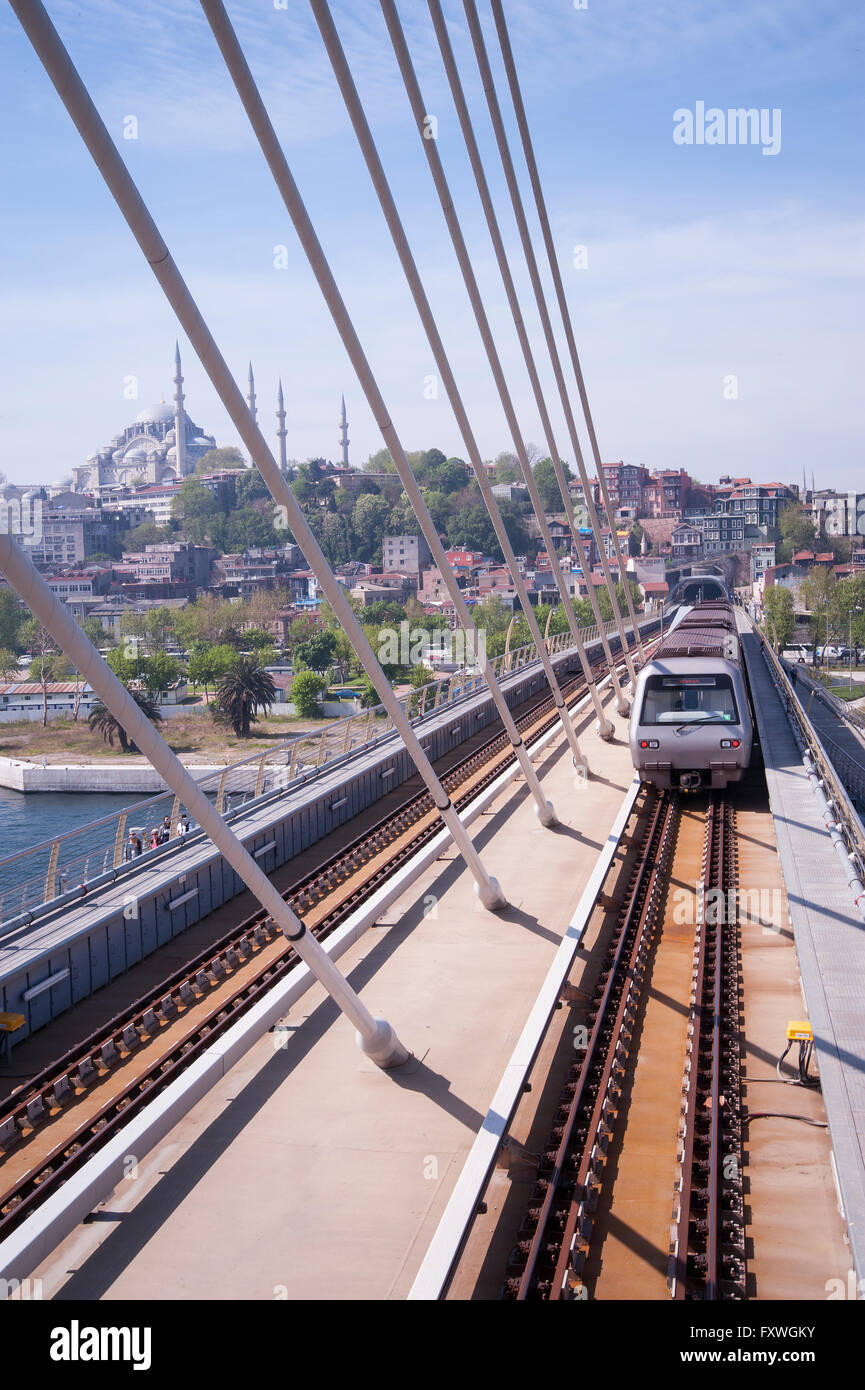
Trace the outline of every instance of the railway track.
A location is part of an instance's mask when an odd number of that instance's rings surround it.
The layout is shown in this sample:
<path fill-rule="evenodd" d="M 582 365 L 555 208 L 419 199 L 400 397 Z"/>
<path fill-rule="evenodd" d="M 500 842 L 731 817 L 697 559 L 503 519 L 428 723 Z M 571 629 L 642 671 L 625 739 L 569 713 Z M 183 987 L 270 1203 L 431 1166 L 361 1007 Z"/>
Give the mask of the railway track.
<path fill-rule="evenodd" d="M 0 1103 L 0 1241 L 10 1233 L 143 1107 L 300 962 L 299 957 L 266 914 L 260 910 Z M 325 939 L 441 829 L 440 819 L 427 791 L 414 796 L 289 889 L 285 896 L 307 928 Z M 504 731 L 493 735 L 441 778 L 458 810 L 477 795 L 512 759 L 510 743 Z M 550 695 L 537 701 L 516 720 L 528 747 L 559 720 Z M 564 698 L 571 704 L 584 690 L 582 675 L 563 683 Z M 594 669 L 599 676 L 607 669 L 601 662 Z"/>
<path fill-rule="evenodd" d="M 584 1019 L 585 1045 L 571 1065 L 537 1169 L 535 1184 L 506 1268 L 501 1297 L 515 1301 L 670 1296 L 677 1299 L 745 1298 L 745 1255 L 739 1074 L 740 972 L 736 915 L 737 858 L 734 811 L 726 797 L 712 797 L 702 818 L 689 807 L 686 820 L 677 794 L 652 792 L 636 859 L 602 959 Z M 670 886 L 685 881 L 693 868 L 697 889 L 691 929 L 673 926 Z M 674 1000 L 687 998 L 689 931 L 693 950 L 685 1038 Z M 640 1209 L 642 1239 L 637 1248 L 625 1235 L 632 1207 Z M 661 1205 L 674 1192 L 673 1223 L 668 1227 Z M 702 854 L 697 854 L 696 828 L 702 827 Z M 651 1204 L 655 1209 L 654 1240 L 645 1239 L 652 1227 Z M 639 1047 L 642 1064 L 638 1078 L 635 1065 Z"/>
<path fill-rule="evenodd" d="M 670 1292 L 675 1299 L 743 1299 L 745 1295 L 745 1245 L 742 1173 L 741 1071 L 739 1044 L 740 1018 L 740 960 L 736 898 L 738 872 L 733 808 L 728 800 L 712 799 L 706 818 L 702 881 L 706 889 L 698 906 L 687 1047 L 682 1092 L 678 1189 L 673 1221 L 670 1264 Z"/>

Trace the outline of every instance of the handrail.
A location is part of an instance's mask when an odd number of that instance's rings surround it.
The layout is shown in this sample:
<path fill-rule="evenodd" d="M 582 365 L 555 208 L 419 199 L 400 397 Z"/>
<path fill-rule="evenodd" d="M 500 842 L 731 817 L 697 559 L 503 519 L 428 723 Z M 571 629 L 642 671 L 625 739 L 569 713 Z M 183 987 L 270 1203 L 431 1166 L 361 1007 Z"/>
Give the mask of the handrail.
<path fill-rule="evenodd" d="M 168 790 L 34 846 L 0 859 L 0 926 L 74 889 L 84 890 L 86 885 L 123 866 L 125 851 L 124 838 L 130 828 L 159 827 L 167 814 L 175 833 L 180 807 Z M 222 813 L 231 814 L 243 806 L 280 794 L 326 766 L 331 767 L 387 736 L 391 726 L 381 704 L 335 719 L 319 730 L 295 734 L 264 753 L 254 753 L 203 776 L 198 785 L 215 799 Z M 461 669 L 409 692 L 406 698 L 412 725 L 478 692 L 484 677 Z M 489 660 L 497 679 L 520 670 L 539 658 L 534 642 Z M 574 647 L 570 630 L 550 636 L 545 643 L 550 655 L 559 655 Z M 580 630 L 587 645 L 600 639 L 596 624 Z M 616 625 L 612 619 L 604 624 L 609 631 Z M 645 615 L 647 624 L 655 620 L 653 615 Z"/>
<path fill-rule="evenodd" d="M 788 714 L 798 727 L 801 738 L 818 768 L 839 816 L 840 828 L 849 850 L 858 862 L 860 874 L 865 874 L 865 827 L 821 741 L 821 736 L 796 697 L 791 683 L 782 663 L 764 634 L 750 616 L 746 614 L 761 643 L 763 653 L 775 672 Z"/>

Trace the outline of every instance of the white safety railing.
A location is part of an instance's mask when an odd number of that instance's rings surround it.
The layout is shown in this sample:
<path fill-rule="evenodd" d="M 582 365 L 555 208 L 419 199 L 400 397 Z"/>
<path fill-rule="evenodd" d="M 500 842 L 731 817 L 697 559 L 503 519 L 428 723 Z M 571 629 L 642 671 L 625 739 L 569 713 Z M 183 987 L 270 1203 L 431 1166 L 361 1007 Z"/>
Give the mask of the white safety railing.
<path fill-rule="evenodd" d="M 168 791 L 0 860 L 0 927 L 70 891 L 84 891 L 88 885 L 127 862 L 130 830 L 142 838 L 142 853 L 156 853 L 165 848 L 164 842 L 152 848 L 152 832 L 160 829 L 166 816 L 170 823 L 169 843 L 177 839 L 183 807 Z M 331 720 L 323 728 L 294 736 L 266 752 L 254 754 L 202 778 L 199 784 L 221 813 L 230 814 L 258 798 L 285 791 L 293 782 L 361 749 L 390 732 L 392 723 L 382 705 Z M 409 692 L 402 700 L 412 721 L 421 720 L 487 685 L 476 669 L 462 669 Z M 532 643 L 491 659 L 489 664 L 499 680 L 538 660 L 536 645 Z M 549 655 L 559 655 L 574 646 L 570 631 L 546 638 Z M 596 625 L 580 629 L 585 645 L 600 639 Z M 616 628 L 612 619 L 604 625 L 609 633 Z"/>
<path fill-rule="evenodd" d="M 70 891 L 81 891 L 104 875 L 121 867 L 131 855 L 129 835 L 132 831 L 142 839 L 142 854 L 164 850 L 164 842 L 152 847 L 152 831 L 160 831 L 166 816 L 169 820 L 169 842 L 178 836 L 182 808 L 177 799 L 167 792 L 0 860 L 0 927 Z M 381 704 L 334 720 L 322 728 L 294 736 L 264 753 L 257 753 L 202 778 L 199 785 L 227 815 L 258 798 L 286 790 L 294 781 L 359 750 L 391 731 L 392 724 Z M 476 670 L 461 669 L 408 693 L 403 700 L 410 718 L 420 720 L 477 690 L 486 683 Z M 498 680 L 537 660 L 536 647 L 533 643 L 492 659 L 490 664 Z M 551 656 L 569 649 L 573 641 L 568 631 L 546 639 Z M 596 627 L 584 628 L 585 642 L 598 639 Z"/>

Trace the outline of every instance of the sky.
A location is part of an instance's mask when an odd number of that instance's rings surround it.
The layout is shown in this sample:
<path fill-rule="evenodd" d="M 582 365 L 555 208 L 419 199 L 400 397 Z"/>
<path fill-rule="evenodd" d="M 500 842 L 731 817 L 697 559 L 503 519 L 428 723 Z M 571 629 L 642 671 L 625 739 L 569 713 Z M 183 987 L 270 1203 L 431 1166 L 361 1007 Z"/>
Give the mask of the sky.
<path fill-rule="evenodd" d="M 862 404 L 864 224 L 862 162 L 864 10 L 846 0 L 604 0 L 504 0 L 602 457 L 659 468 L 684 468 L 703 482 L 729 472 L 763 481 L 802 481 L 864 491 Z M 284 382 L 289 458 L 337 457 L 340 396 L 345 394 L 354 466 L 383 446 L 380 434 L 230 81 L 203 13 L 192 1 L 48 0 L 46 7 L 237 380 L 243 385 L 252 359 L 261 424 L 275 446 L 277 380 Z M 221 445 L 239 443 L 229 420 L 11 9 L 0 14 L 0 121 L 4 142 L 0 245 L 0 470 L 13 482 L 49 481 L 67 474 L 154 401 L 171 398 L 175 338 L 180 339 L 188 412 Z M 231 17 L 404 447 L 467 455 L 443 389 L 432 399 L 434 365 L 307 0 L 227 0 Z M 484 458 L 513 447 L 376 0 L 336 0 L 330 5 Z M 543 445 L 543 436 L 424 0 L 399 0 L 399 11 L 504 364 L 524 438 Z M 442 0 L 563 458 L 573 461 L 460 0 Z M 487 0 L 477 1 L 537 249 L 543 250 Z M 737 144 L 725 117 L 735 107 L 766 112 L 763 141 Z M 708 142 L 679 143 L 692 115 L 696 137 L 701 109 L 712 127 Z"/>

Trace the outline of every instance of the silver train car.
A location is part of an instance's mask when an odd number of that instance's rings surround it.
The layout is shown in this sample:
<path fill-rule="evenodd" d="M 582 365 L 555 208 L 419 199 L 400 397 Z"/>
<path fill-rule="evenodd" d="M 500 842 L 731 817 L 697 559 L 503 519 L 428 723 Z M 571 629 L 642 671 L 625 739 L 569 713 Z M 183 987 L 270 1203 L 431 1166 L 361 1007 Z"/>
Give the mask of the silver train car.
<path fill-rule="evenodd" d="M 638 676 L 630 721 L 629 739 L 633 765 L 644 780 L 664 789 L 691 791 L 721 789 L 742 779 L 751 761 L 753 727 L 742 666 L 741 645 L 732 606 L 726 601 L 710 601 L 685 610 L 673 630 L 668 633 Z"/>

